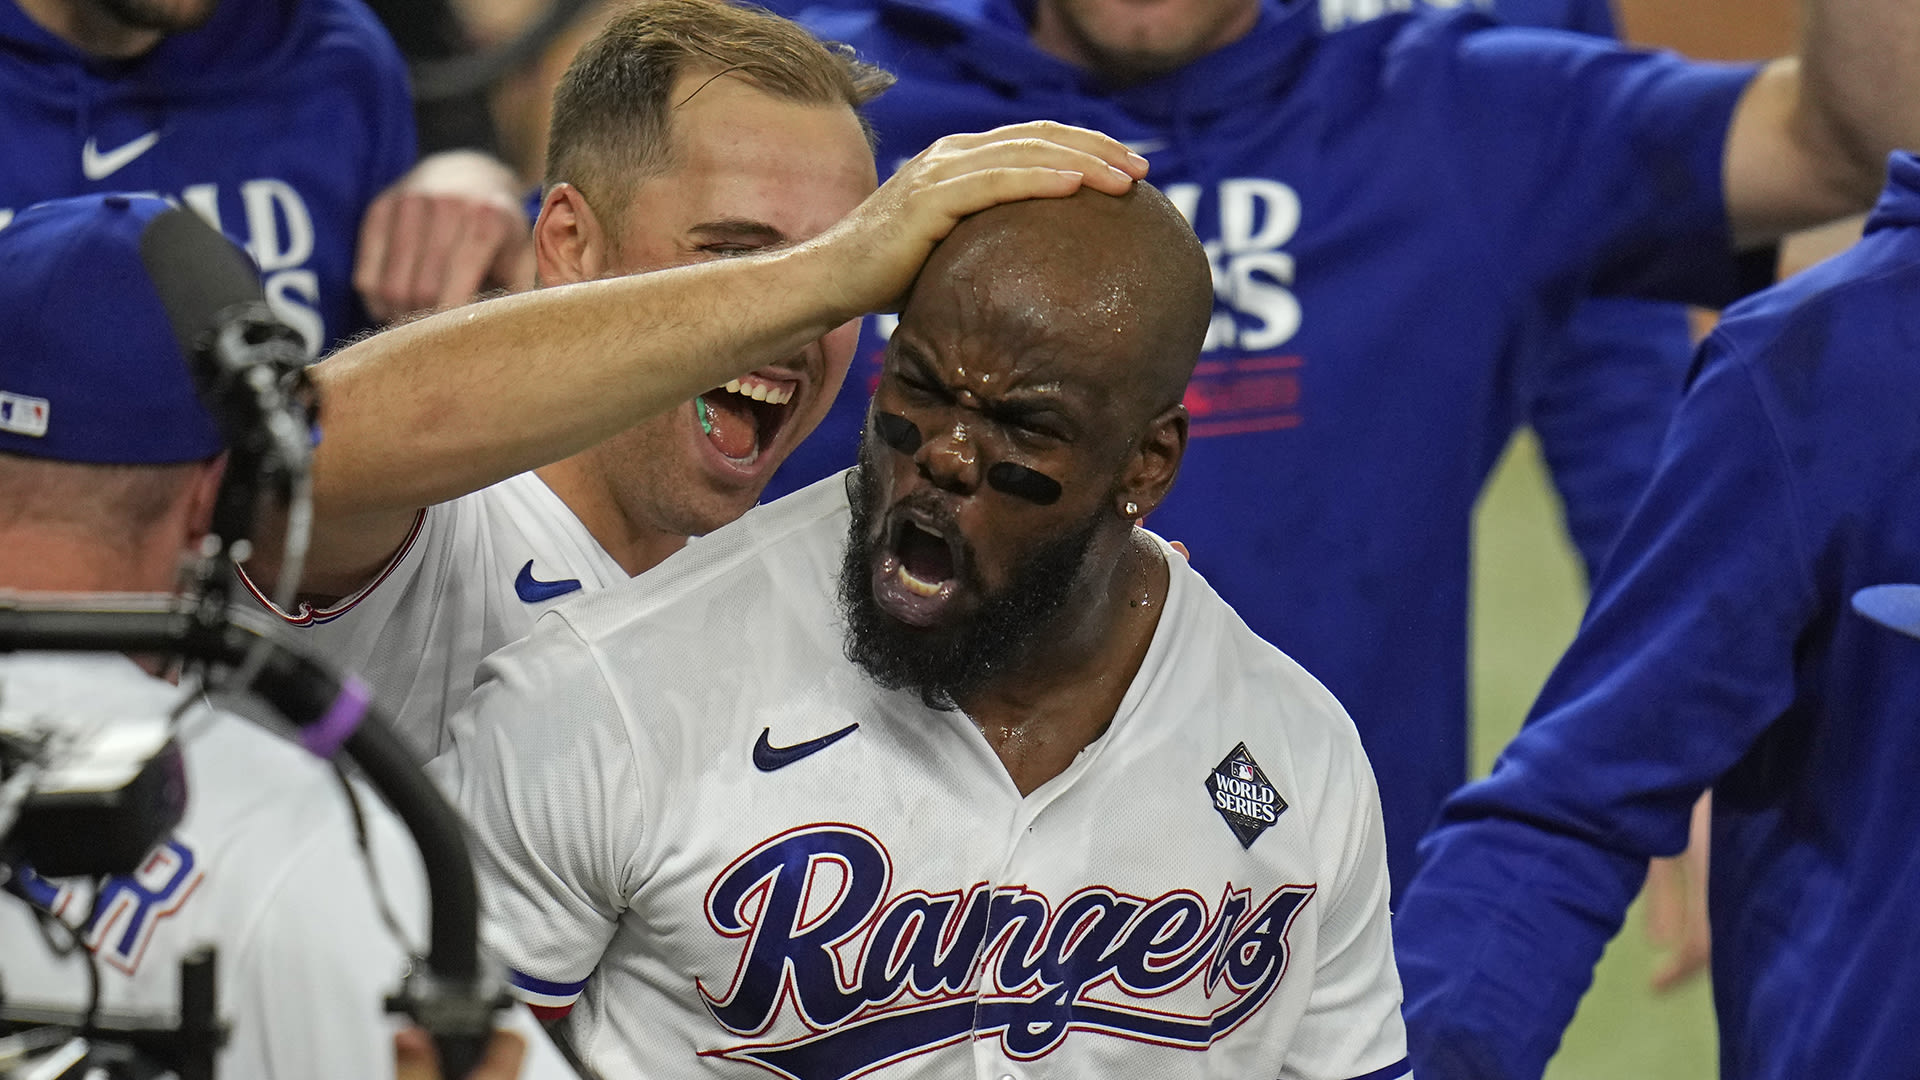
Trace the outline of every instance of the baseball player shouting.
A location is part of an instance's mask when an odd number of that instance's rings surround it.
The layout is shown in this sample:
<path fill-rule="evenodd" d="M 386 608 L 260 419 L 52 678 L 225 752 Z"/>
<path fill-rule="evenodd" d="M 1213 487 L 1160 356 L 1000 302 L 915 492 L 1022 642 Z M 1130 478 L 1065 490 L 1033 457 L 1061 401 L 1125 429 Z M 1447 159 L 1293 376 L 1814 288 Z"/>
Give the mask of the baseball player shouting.
<path fill-rule="evenodd" d="M 305 581 L 319 596 L 289 615 L 336 664 L 363 672 L 421 761 L 446 748 L 445 721 L 469 695 L 480 659 L 523 634 L 553 604 L 641 572 L 752 506 L 773 469 L 818 422 L 845 376 L 860 314 L 895 302 L 930 247 L 958 217 L 1005 199 L 1065 194 L 1085 182 L 1118 194 L 1146 164 L 1104 136 L 1050 124 L 1025 125 L 936 145 L 876 194 L 874 160 L 856 109 L 889 81 L 880 72 L 826 49 L 793 23 L 714 0 L 647 0 L 621 13 L 577 58 L 557 92 L 545 206 L 535 232 L 542 284 L 572 285 L 465 309 L 369 339 L 315 369 L 327 409 L 315 470 L 315 538 Z M 263 587 L 274 568 L 248 564 Z M 762 261 L 731 257 L 778 249 Z"/>
<path fill-rule="evenodd" d="M 565 1011 L 585 1062 L 605 1076 L 1095 1078 L 1236 1077 L 1397 1080 L 1408 1074 L 1389 932 L 1384 844 L 1375 785 L 1350 719 L 1320 684 L 1258 637 L 1162 541 L 1132 524 L 1167 495 L 1186 445 L 1187 415 L 1179 400 L 1209 322 L 1211 288 L 1205 253 L 1173 204 L 1144 184 L 1123 198 L 1096 193 L 990 209 L 959 225 L 914 284 L 869 414 L 859 468 L 752 512 L 644 576 L 560 609 L 491 660 L 440 771 L 476 828 L 491 936 L 528 1000 Z"/>

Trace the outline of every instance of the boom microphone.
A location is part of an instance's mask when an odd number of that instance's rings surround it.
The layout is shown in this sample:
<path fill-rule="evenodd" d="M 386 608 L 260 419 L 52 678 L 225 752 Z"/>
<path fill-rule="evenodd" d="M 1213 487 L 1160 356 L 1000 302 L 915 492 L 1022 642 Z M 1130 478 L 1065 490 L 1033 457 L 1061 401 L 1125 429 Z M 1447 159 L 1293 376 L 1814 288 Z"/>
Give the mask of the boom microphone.
<path fill-rule="evenodd" d="M 298 334 L 271 314 L 254 265 L 233 243 L 191 211 L 177 208 L 155 215 L 141 235 L 141 257 L 202 396 L 234 451 L 241 453 L 256 448 L 265 415 L 284 407 L 282 383 L 305 366 L 304 348 Z"/>

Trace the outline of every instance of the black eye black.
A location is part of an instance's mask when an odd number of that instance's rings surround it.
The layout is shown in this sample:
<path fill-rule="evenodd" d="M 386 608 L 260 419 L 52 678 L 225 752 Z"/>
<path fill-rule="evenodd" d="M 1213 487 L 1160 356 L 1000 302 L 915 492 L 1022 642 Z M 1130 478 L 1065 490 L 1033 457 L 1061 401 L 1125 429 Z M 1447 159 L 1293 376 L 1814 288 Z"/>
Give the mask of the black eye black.
<path fill-rule="evenodd" d="M 1011 462 L 998 462 L 990 466 L 987 475 L 988 483 L 997 490 L 1040 505 L 1050 505 L 1058 500 L 1062 493 L 1062 486 L 1057 480 L 1030 468 Z"/>
<path fill-rule="evenodd" d="M 908 419 L 899 415 L 877 410 L 874 417 L 876 430 L 884 443 L 901 453 L 911 455 L 917 451 L 922 441 L 920 430 Z"/>

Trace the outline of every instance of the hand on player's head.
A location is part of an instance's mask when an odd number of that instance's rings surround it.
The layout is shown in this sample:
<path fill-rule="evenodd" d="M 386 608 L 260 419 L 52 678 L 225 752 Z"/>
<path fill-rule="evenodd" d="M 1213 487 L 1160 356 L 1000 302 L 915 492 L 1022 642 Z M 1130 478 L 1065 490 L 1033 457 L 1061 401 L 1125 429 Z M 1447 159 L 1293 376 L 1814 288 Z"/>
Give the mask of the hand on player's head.
<path fill-rule="evenodd" d="M 819 241 L 836 255 L 835 284 L 841 293 L 838 305 L 850 317 L 877 310 L 897 310 L 927 254 L 962 218 L 996 205 L 1031 199 L 1064 197 L 1086 187 L 1112 195 L 1122 194 L 1148 171 L 1146 160 L 1102 133 L 1047 121 L 1039 121 L 943 138 L 902 166 L 883 186 Z"/>

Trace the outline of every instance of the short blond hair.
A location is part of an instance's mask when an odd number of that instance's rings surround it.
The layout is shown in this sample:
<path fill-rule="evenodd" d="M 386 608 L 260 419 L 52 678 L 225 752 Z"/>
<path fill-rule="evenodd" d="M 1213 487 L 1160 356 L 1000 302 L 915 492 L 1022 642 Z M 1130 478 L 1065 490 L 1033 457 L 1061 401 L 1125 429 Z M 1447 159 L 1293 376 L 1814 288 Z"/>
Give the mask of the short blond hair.
<path fill-rule="evenodd" d="M 673 166 L 670 92 L 683 70 L 696 69 L 736 76 L 770 95 L 803 104 L 844 105 L 856 112 L 895 82 L 892 74 L 857 59 L 848 45 L 824 45 L 799 25 L 763 9 L 713 0 L 638 0 L 624 7 L 575 57 L 555 89 L 544 185 L 573 184 L 603 218 L 617 222 L 634 184 Z"/>

